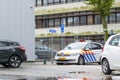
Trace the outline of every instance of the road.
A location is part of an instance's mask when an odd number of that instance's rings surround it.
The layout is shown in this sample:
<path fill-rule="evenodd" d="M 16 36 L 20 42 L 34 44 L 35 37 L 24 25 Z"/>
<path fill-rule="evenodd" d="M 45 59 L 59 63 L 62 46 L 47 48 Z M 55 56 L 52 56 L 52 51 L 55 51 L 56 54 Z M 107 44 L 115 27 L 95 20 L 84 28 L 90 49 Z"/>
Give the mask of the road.
<path fill-rule="evenodd" d="M 111 75 L 107 75 L 107 76 L 102 73 L 101 69 L 101 65 L 96 64 L 94 63 L 83 65 L 77 65 L 73 64 L 69 65 L 56 65 L 55 63 L 51 64 L 51 62 L 47 62 L 46 64 L 43 64 L 43 62 L 26 62 L 22 64 L 21 67 L 17 68 L 5 68 L 1 66 L 0 67 L 0 78 L 7 76 L 7 78 L 11 77 L 11 75 L 13 79 L 15 75 L 15 78 L 30 77 L 38 78 L 39 76 L 39 78 L 44 77 L 44 78 L 51 77 L 51 78 L 56 77 L 63 77 L 78 78 L 92 78 L 94 80 L 103 80 L 103 78 L 105 79 L 107 77 L 118 78 L 115 80 L 119 79 L 117 80 L 120 80 L 120 72 L 115 72 L 114 74 L 114 71 Z M 30 79 L 33 80 L 39 80 L 37 79 Z"/>

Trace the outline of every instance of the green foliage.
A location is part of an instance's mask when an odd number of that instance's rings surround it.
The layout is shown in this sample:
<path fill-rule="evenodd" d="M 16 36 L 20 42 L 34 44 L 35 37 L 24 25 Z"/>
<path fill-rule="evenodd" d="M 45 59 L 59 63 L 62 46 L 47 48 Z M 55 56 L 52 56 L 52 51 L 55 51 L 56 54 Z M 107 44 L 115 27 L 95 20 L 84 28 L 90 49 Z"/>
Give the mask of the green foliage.
<path fill-rule="evenodd" d="M 45 36 L 45 34 L 40 34 L 40 36 Z"/>
<path fill-rule="evenodd" d="M 120 33 L 120 30 L 117 30 L 116 33 Z"/>
<path fill-rule="evenodd" d="M 114 0 L 86 0 L 86 3 L 92 6 L 93 10 L 94 10 L 98 12 L 102 15 L 106 16 L 109 15 L 110 11 L 111 8 L 114 2 Z"/>
<path fill-rule="evenodd" d="M 65 35 L 68 36 L 74 35 L 74 33 L 70 32 L 66 32 Z"/>
<path fill-rule="evenodd" d="M 108 16 L 110 13 L 110 9 L 112 8 L 114 1 L 115 0 L 86 0 L 86 4 L 91 5 L 93 10 L 97 12 L 99 12 L 102 22 L 103 28 L 105 35 L 104 37 L 105 41 L 108 39 L 108 32 L 106 18 L 105 20 L 106 16 Z"/>
<path fill-rule="evenodd" d="M 93 34 L 90 32 L 92 31 L 87 31 L 86 34 L 87 35 Z"/>
<path fill-rule="evenodd" d="M 48 33 L 47 36 L 52 36 L 52 33 Z"/>

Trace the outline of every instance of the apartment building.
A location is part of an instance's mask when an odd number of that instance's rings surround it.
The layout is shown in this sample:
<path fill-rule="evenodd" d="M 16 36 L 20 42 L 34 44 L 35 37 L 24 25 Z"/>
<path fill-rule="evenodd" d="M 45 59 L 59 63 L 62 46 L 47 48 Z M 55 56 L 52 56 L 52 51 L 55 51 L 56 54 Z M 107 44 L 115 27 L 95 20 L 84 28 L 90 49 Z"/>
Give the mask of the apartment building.
<path fill-rule="evenodd" d="M 74 41 L 78 40 L 78 41 L 82 39 L 86 40 L 90 40 L 94 41 L 103 42 L 104 40 L 104 35 L 103 28 L 101 22 L 100 15 L 94 11 L 87 5 L 85 4 L 84 0 L 37 0 L 35 1 L 36 5 L 35 12 L 36 30 L 35 29 L 36 42 L 40 42 L 43 44 L 50 46 L 51 43 L 55 44 L 55 48 L 61 49 L 61 47 L 66 45 Z M 120 1 L 118 0 L 116 0 L 115 4 L 114 4 L 112 9 L 111 7 L 110 15 L 107 17 L 106 18 L 108 24 L 108 28 L 109 34 L 115 33 L 119 33 L 120 31 Z M 64 26 L 64 30 L 63 28 Z M 62 44 L 64 45 L 61 45 Z"/>

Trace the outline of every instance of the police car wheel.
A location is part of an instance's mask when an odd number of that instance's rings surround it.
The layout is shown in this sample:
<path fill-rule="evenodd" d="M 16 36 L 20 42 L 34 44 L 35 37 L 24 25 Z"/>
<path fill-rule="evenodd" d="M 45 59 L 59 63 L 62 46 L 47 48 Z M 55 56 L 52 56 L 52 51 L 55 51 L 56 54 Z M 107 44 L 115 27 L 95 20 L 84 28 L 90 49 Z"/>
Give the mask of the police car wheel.
<path fill-rule="evenodd" d="M 81 55 L 78 60 L 78 65 L 84 65 L 85 63 L 84 59 Z"/>
<path fill-rule="evenodd" d="M 103 73 L 109 75 L 107 74 L 111 74 L 112 71 L 110 69 L 109 64 L 107 60 L 108 59 L 104 59 L 102 62 L 102 71 Z"/>

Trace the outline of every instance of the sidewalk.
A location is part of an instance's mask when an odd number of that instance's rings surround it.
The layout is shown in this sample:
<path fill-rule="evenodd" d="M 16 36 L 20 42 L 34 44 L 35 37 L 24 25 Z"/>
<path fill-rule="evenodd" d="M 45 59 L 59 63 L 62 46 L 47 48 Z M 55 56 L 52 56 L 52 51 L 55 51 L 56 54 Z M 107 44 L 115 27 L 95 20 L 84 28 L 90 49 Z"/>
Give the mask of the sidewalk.
<path fill-rule="evenodd" d="M 43 60 L 39 61 L 27 61 L 23 63 L 25 63 L 34 64 L 32 63 L 36 64 L 40 65 L 38 64 L 45 65 L 56 65 L 55 61 L 51 62 L 53 61 L 48 61 L 44 62 Z"/>

